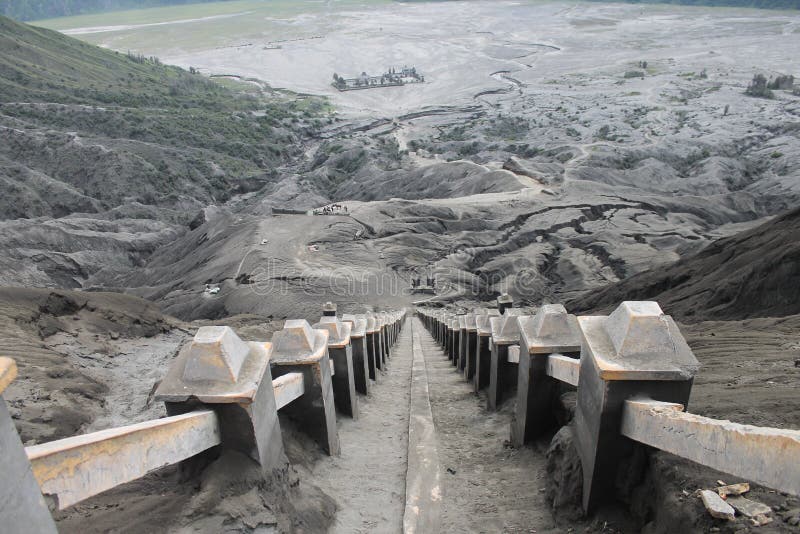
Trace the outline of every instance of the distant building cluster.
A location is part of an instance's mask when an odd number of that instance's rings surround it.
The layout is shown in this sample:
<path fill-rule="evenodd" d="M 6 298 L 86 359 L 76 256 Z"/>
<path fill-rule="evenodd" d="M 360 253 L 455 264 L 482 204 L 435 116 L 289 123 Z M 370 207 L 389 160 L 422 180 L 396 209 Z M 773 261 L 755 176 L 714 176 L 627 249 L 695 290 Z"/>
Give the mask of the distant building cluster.
<path fill-rule="evenodd" d="M 333 86 L 341 91 L 365 89 L 395 86 L 400 86 L 412 83 L 425 83 L 425 77 L 417 72 L 416 68 L 404 66 L 400 71 L 392 67 L 380 76 L 369 76 L 366 72 L 362 72 L 361 75 L 355 78 L 344 78 L 335 73 L 333 75 Z"/>

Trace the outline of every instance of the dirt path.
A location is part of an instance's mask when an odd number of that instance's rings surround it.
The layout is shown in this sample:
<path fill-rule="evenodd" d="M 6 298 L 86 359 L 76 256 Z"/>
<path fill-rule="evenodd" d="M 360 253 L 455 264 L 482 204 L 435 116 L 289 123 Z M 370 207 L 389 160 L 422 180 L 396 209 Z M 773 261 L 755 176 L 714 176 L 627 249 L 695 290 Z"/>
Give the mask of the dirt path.
<path fill-rule="evenodd" d="M 438 441 L 438 451 L 443 473 L 442 532 L 505 532 L 563 532 L 554 523 L 543 496 L 545 469 L 544 452 L 528 448 L 517 450 L 506 447 L 509 436 L 510 415 L 513 409 L 513 401 L 507 402 L 499 413 L 490 413 L 485 410 L 485 395 L 476 396 L 469 385 L 455 369 L 430 335 L 420 324 L 429 384 L 430 398 Z"/>
<path fill-rule="evenodd" d="M 359 397 L 359 421 L 339 416 L 339 434 L 342 452 L 340 457 L 327 458 L 316 465 L 314 475 L 322 489 L 336 499 L 339 509 L 331 532 L 344 534 L 363 533 L 399 533 L 402 529 L 405 498 L 412 350 L 411 325 L 409 320 L 404 327 L 394 347 L 387 371 L 381 374 L 379 383 L 372 388 L 369 398 Z"/>

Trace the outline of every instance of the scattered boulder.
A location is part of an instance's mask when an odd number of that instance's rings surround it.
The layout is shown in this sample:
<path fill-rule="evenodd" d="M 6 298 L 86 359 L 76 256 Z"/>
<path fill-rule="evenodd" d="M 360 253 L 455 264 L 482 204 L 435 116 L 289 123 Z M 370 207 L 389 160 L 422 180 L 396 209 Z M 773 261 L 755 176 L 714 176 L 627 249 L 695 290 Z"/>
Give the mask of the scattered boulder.
<path fill-rule="evenodd" d="M 207 221 L 205 213 L 205 210 L 200 210 L 196 215 L 189 223 L 189 230 L 195 230 L 201 226 Z"/>
<path fill-rule="evenodd" d="M 710 490 L 700 490 L 700 496 L 706 509 L 711 516 L 718 519 L 723 519 L 733 521 L 735 518 L 735 509 L 727 503 L 715 492 Z"/>
<path fill-rule="evenodd" d="M 553 438 L 546 454 L 547 465 L 546 470 L 547 475 L 545 495 L 547 500 L 558 517 L 569 520 L 581 517 L 583 513 L 581 506 L 583 478 L 581 463 L 574 441 L 572 426 L 563 426 Z"/>

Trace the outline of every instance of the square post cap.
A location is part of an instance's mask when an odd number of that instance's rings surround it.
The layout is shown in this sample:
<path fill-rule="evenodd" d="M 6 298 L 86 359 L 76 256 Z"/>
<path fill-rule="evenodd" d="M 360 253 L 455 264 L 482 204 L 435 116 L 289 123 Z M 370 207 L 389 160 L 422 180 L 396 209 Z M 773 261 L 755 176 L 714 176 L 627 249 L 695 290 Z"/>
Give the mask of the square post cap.
<path fill-rule="evenodd" d="M 607 381 L 616 380 L 647 380 L 684 381 L 693 378 L 699 368 L 699 364 L 673 319 L 664 313 L 656 302 L 642 301 L 625 301 L 610 316 L 595 316 L 577 317 L 583 338 L 582 358 L 592 358 L 600 372 L 600 378 Z"/>
<path fill-rule="evenodd" d="M 534 316 L 528 316 L 520 317 L 518 321 L 523 344 L 530 354 L 572 353 L 581 351 L 581 333 L 577 318 L 573 314 L 568 314 L 563 305 L 559 304 L 548 304 L 542 306 Z"/>
<path fill-rule="evenodd" d="M 286 320 L 283 329 L 275 332 L 272 337 L 273 351 L 273 360 L 277 365 L 282 362 L 299 363 L 304 362 L 313 363 L 319 360 L 326 352 L 329 333 L 325 330 L 314 330 L 307 321 L 302 320 Z"/>
<path fill-rule="evenodd" d="M 155 398 L 162 401 L 179 402 L 185 401 L 192 397 L 207 403 L 246 402 L 253 398 L 269 363 L 272 347 L 271 343 L 249 342 L 242 341 L 231 328 L 226 326 L 207 326 L 199 328 L 192 341 L 183 346 L 155 393 Z"/>
<path fill-rule="evenodd" d="M 336 316 L 323 316 L 317 324 L 313 325 L 313 329 L 327 330 L 329 334 L 328 341 L 328 347 L 333 348 L 340 348 L 344 347 L 350 343 L 351 331 L 351 323 L 340 321 Z"/>

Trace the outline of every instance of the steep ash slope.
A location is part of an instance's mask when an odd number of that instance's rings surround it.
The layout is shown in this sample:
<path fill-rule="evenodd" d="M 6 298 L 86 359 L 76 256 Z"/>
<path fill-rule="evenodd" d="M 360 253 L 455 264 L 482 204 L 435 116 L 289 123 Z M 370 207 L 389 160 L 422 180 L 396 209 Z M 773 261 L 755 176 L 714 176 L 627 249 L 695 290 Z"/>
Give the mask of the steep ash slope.
<path fill-rule="evenodd" d="M 610 308 L 623 300 L 657 300 L 667 312 L 684 320 L 735 320 L 755 317 L 786 316 L 800 313 L 800 207 L 742 233 L 715 241 L 698 253 L 682 259 L 667 267 L 642 273 L 569 303 L 570 308 L 578 312 Z"/>
<path fill-rule="evenodd" d="M 162 64 L 157 59 L 123 54 L 96 47 L 53 31 L 22 24 L 0 16 L 0 146 L 0 185 L 11 194 L 0 197 L 1 219 L 43 216 L 59 216 L 74 212 L 97 212 L 134 201 L 154 205 L 186 208 L 225 200 L 235 194 L 259 189 L 276 178 L 273 170 L 299 155 L 301 142 L 310 130 L 309 120 L 323 111 L 324 103 L 311 97 L 300 99 L 253 83 L 217 83 L 195 73 Z"/>

